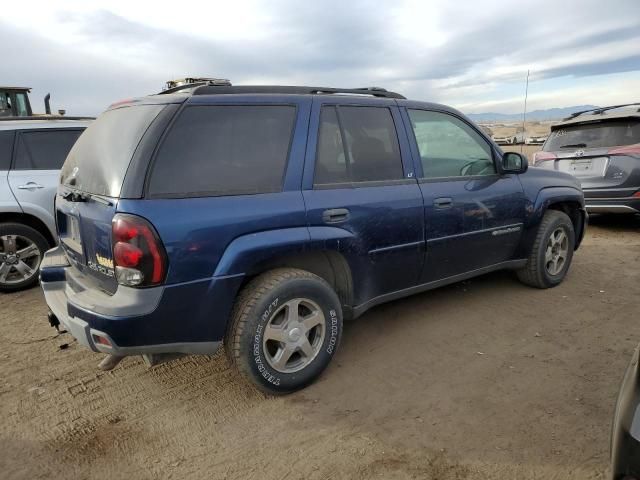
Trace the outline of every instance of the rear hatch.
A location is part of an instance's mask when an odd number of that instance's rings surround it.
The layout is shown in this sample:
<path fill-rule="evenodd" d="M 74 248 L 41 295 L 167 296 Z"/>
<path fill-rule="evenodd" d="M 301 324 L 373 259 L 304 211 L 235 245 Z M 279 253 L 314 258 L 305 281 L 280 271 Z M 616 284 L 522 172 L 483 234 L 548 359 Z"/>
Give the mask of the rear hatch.
<path fill-rule="evenodd" d="M 626 187 L 632 184 L 640 185 L 640 144 L 640 119 L 632 117 L 628 118 L 560 126 L 553 129 L 541 152 L 536 153 L 534 157 L 534 166 L 566 172 L 578 178 L 581 182 L 583 189 L 612 189 Z M 618 193 L 602 192 L 605 197 L 630 195 L 627 190 L 622 190 Z"/>
<path fill-rule="evenodd" d="M 69 153 L 62 169 L 56 200 L 56 218 L 60 243 L 74 268 L 72 279 L 81 284 L 74 287 L 81 288 L 96 287 L 108 293 L 115 293 L 117 286 L 114 271 L 111 236 L 112 220 L 116 212 L 124 180 L 132 158 L 148 128 L 166 106 L 161 104 L 136 104 L 109 109 L 85 130 Z"/>

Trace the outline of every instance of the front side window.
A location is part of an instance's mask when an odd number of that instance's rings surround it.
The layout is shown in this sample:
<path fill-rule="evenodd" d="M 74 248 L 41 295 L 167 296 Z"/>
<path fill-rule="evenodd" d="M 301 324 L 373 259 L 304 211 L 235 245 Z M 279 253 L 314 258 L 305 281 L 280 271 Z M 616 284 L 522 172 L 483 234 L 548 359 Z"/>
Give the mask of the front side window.
<path fill-rule="evenodd" d="M 13 113 L 11 103 L 11 98 L 9 92 L 0 92 L 0 116 L 5 117 L 9 116 L 13 116 Z"/>
<path fill-rule="evenodd" d="M 418 147 L 423 169 L 423 178 L 435 178 L 489 175 L 496 174 L 491 147 L 479 134 L 463 121 L 451 115 L 437 112 L 418 110 L 409 110 L 409 114 Z"/>
<path fill-rule="evenodd" d="M 25 93 L 17 93 L 15 96 L 16 100 L 16 104 L 17 116 L 28 116 L 29 112 L 27 106 L 27 97 Z"/>
<path fill-rule="evenodd" d="M 161 147 L 154 164 L 149 183 L 149 194 L 154 197 L 163 196 L 214 196 L 264 193 L 281 191 L 296 114 L 295 106 L 266 105 L 256 106 L 219 105 L 215 106 L 190 106 L 184 110 L 171 129 Z"/>
<path fill-rule="evenodd" d="M 20 132 L 18 139 L 14 169 L 21 170 L 57 170 L 61 168 L 69 152 L 81 133 L 81 130 L 52 130 L 50 131 L 38 131 Z"/>
<path fill-rule="evenodd" d="M 391 112 L 388 108 L 374 107 L 344 106 L 337 107 L 327 106 L 322 109 L 321 114 L 314 180 L 315 185 L 395 180 L 404 178 L 398 140 Z"/>

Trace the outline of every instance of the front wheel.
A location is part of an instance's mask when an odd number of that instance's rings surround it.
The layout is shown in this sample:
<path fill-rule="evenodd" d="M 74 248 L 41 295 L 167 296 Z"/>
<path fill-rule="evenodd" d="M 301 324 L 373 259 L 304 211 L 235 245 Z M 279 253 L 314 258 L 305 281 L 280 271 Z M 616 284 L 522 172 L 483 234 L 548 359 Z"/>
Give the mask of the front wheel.
<path fill-rule="evenodd" d="M 297 269 L 283 268 L 265 273 L 252 280 L 242 291 L 237 300 L 225 340 L 225 349 L 230 362 L 244 376 L 266 393 L 277 394 L 289 393 L 301 389 L 313 382 L 327 366 L 338 348 L 342 329 L 342 314 L 339 300 L 335 292 L 323 279 L 309 272 Z"/>
<path fill-rule="evenodd" d="M 550 288 L 559 285 L 565 277 L 571 263 L 575 244 L 575 234 L 572 222 L 565 213 L 554 210 L 548 210 L 544 215 L 539 227 L 535 241 L 525 267 L 517 272 L 520 281 L 528 285 L 538 288 Z"/>
<path fill-rule="evenodd" d="M 31 227 L 17 223 L 0 223 L 0 291 L 7 292 L 28 288 L 36 284 L 38 280 L 38 273 L 41 261 L 49 245 L 43 235 Z"/>

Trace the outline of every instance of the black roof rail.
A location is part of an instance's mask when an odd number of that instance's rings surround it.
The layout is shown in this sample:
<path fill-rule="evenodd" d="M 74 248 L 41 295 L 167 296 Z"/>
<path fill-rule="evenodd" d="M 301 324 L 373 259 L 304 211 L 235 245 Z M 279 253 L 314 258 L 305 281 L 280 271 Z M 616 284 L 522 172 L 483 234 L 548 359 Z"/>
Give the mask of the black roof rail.
<path fill-rule="evenodd" d="M 299 86 L 216 86 L 204 85 L 200 86 L 193 90 L 193 95 L 235 94 L 295 94 L 299 95 L 312 94 L 336 94 L 369 95 L 381 98 L 405 99 L 404 95 L 378 87 L 348 88 L 319 87 Z M 170 93 L 166 91 L 164 93 Z"/>
<path fill-rule="evenodd" d="M 630 106 L 640 105 L 640 103 L 629 103 L 627 104 L 622 104 L 604 107 L 598 107 L 591 109 L 589 109 L 572 113 L 571 115 L 562 120 L 569 120 L 577 117 L 585 113 L 594 112 L 591 114 L 596 115 L 601 114 L 606 111 L 623 107 Z"/>
<path fill-rule="evenodd" d="M 16 121 L 39 120 L 95 120 L 96 117 L 80 116 L 62 116 L 40 115 L 30 116 L 14 116 L 0 117 L 0 121 Z"/>

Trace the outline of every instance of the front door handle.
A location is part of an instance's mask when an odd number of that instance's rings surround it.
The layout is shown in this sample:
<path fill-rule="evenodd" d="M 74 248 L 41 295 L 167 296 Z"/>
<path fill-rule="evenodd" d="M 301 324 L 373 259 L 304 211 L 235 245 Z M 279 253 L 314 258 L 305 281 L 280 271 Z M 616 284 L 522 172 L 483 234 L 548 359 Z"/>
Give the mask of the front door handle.
<path fill-rule="evenodd" d="M 34 182 L 27 182 L 26 184 L 18 186 L 17 188 L 21 190 L 31 190 L 40 189 L 44 188 L 44 186 L 36 183 Z"/>
<path fill-rule="evenodd" d="M 448 197 L 442 197 L 440 198 L 436 198 L 433 203 L 435 208 L 447 208 L 451 207 L 453 203 L 452 198 Z"/>
<path fill-rule="evenodd" d="M 322 218 L 325 223 L 338 223 L 343 222 L 347 220 L 349 216 L 349 210 L 345 208 L 337 208 L 335 209 L 328 209 L 323 212 Z"/>

